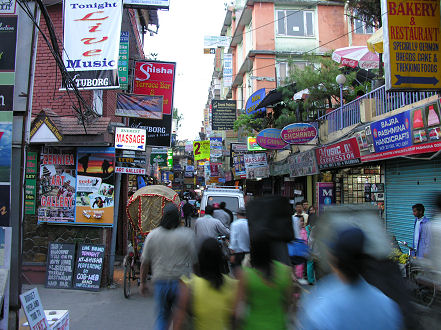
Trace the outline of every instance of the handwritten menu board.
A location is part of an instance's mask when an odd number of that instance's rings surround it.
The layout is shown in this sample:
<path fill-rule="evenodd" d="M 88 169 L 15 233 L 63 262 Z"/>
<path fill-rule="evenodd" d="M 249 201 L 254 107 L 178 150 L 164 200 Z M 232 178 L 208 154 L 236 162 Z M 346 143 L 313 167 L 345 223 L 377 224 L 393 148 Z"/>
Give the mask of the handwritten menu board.
<path fill-rule="evenodd" d="M 78 249 L 74 281 L 74 288 L 95 291 L 99 291 L 103 265 L 104 255 L 105 250 L 104 245 L 100 245 L 80 244 Z"/>
<path fill-rule="evenodd" d="M 51 288 L 72 288 L 72 281 L 74 266 L 75 244 L 69 244 L 52 242 L 49 243 L 48 256 L 46 268 L 46 287 Z"/>

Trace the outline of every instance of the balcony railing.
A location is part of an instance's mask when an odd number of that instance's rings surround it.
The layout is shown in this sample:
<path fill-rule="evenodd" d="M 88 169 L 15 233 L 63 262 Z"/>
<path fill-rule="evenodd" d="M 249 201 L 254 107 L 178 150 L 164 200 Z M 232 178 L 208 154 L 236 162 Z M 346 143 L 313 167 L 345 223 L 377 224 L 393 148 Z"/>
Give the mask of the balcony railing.
<path fill-rule="evenodd" d="M 381 115 L 391 111 L 427 98 L 436 94 L 435 92 L 386 92 L 384 85 L 362 96 L 357 99 L 343 105 L 343 107 L 338 108 L 317 119 L 320 123 L 327 122 L 328 124 L 328 134 L 362 122 L 361 121 L 360 110 L 360 106 L 365 100 L 369 100 L 369 105 L 375 109 L 372 114 L 372 117 Z"/>

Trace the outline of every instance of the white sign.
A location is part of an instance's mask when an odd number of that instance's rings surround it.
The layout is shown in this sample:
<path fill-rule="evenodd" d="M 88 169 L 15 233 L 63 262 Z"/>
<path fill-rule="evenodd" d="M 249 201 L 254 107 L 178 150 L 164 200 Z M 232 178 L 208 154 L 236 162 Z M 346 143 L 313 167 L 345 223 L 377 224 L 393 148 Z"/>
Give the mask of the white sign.
<path fill-rule="evenodd" d="M 102 179 L 98 177 L 94 177 L 79 175 L 77 175 L 77 191 L 82 192 L 87 192 L 98 193 L 100 187 L 102 182 Z"/>
<path fill-rule="evenodd" d="M 76 73 L 73 77 L 74 82 L 79 89 L 95 89 L 116 88 L 120 86 L 117 78 L 119 54 L 119 47 L 123 7 L 121 1 L 116 1 L 96 0 L 92 2 L 79 2 L 76 0 L 64 0 L 64 43 L 63 60 L 67 70 Z"/>
<path fill-rule="evenodd" d="M 115 172 L 117 173 L 126 174 L 145 175 L 146 173 L 146 169 L 144 168 L 139 168 L 121 167 L 115 167 Z"/>
<path fill-rule="evenodd" d="M 134 150 L 145 151 L 146 139 L 146 129 L 140 129 L 121 127 L 116 127 L 115 134 L 115 149 L 125 149 Z"/>
<path fill-rule="evenodd" d="M 269 169 L 267 161 L 267 155 L 264 153 L 257 153 L 253 154 L 245 154 L 244 159 L 246 171 L 246 175 L 247 179 L 265 178 L 269 176 Z"/>
<path fill-rule="evenodd" d="M 0 0 L 0 15 L 7 15 L 7 14 L 11 15 L 15 14 L 16 8 L 16 0 Z"/>
<path fill-rule="evenodd" d="M 168 9 L 169 7 L 169 0 L 124 0 L 124 5 L 139 6 L 149 6 L 153 7 L 164 8 Z"/>
<path fill-rule="evenodd" d="M 227 36 L 204 36 L 204 47 L 210 48 L 221 47 L 229 47 L 231 40 L 231 38 Z"/>
<path fill-rule="evenodd" d="M 232 85 L 233 80 L 232 77 L 233 63 L 233 59 L 232 54 L 227 53 L 225 54 L 224 55 L 223 76 L 223 83 L 224 87 L 231 87 Z"/>
<path fill-rule="evenodd" d="M 44 330 L 49 328 L 48 322 L 46 318 L 40 298 L 38 292 L 37 287 L 20 295 L 20 300 L 22 304 L 22 307 L 28 320 L 30 329 L 33 330 Z"/>
<path fill-rule="evenodd" d="M 159 154 L 167 154 L 168 152 L 168 148 L 152 148 L 152 152 L 150 153 Z M 193 147 L 192 145 L 192 149 L 193 151 Z"/>

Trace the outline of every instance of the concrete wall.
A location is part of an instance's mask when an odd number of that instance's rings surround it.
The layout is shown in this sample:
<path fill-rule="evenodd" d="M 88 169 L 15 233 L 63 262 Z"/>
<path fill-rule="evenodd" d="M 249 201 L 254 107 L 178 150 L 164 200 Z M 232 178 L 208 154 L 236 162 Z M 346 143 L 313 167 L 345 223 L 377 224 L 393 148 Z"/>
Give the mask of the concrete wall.
<path fill-rule="evenodd" d="M 318 36 L 320 48 L 321 51 L 331 51 L 335 49 L 348 46 L 348 36 L 342 36 L 348 32 L 347 25 L 347 19 L 344 13 L 344 6 L 330 6 L 322 5 L 317 7 L 317 13 L 318 25 L 319 31 Z M 329 41 L 333 40 L 339 36 L 343 37 L 329 43 Z"/>

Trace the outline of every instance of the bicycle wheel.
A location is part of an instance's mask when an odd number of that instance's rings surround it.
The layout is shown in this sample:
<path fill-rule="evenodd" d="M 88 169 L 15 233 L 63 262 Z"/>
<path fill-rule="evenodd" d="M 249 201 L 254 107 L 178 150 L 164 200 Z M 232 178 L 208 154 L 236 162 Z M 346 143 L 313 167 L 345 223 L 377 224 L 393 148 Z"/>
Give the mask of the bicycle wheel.
<path fill-rule="evenodd" d="M 431 306 L 435 299 L 436 293 L 436 285 L 420 274 L 424 272 L 421 269 L 411 270 L 410 277 L 411 281 L 412 279 L 413 285 L 412 290 L 417 303 L 424 306 L 429 307 Z"/>
<path fill-rule="evenodd" d="M 123 285 L 124 291 L 124 297 L 128 299 L 130 297 L 131 291 L 131 263 L 129 258 L 124 265 L 124 281 Z"/>

